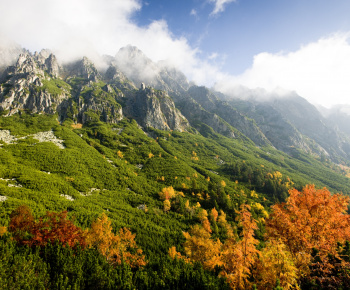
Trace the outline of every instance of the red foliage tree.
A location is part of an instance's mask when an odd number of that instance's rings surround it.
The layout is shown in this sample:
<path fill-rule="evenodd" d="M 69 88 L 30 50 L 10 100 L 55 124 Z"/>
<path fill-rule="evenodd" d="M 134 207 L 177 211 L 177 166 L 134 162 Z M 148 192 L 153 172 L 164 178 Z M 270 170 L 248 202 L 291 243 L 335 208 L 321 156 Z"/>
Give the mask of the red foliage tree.
<path fill-rule="evenodd" d="M 67 212 L 65 211 L 60 213 L 48 212 L 36 222 L 29 207 L 25 206 L 21 206 L 13 211 L 10 216 L 9 231 L 13 233 L 14 238 L 17 242 L 31 246 L 45 246 L 48 242 L 52 243 L 58 241 L 64 245 L 67 245 L 73 247 L 78 244 L 82 247 L 86 247 L 85 234 L 83 230 L 76 226 L 75 226 L 73 222 L 67 219 Z"/>

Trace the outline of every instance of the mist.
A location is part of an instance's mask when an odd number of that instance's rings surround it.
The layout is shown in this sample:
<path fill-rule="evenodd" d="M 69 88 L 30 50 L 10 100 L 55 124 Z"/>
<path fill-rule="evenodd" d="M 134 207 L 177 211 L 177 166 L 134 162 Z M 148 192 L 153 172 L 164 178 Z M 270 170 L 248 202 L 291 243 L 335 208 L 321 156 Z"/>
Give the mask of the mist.
<path fill-rule="evenodd" d="M 262 99 L 269 95 L 283 96 L 291 92 L 295 92 L 312 103 L 329 107 L 337 103 L 350 103 L 350 83 L 348 79 L 350 72 L 350 54 L 349 33 L 337 33 L 322 38 L 315 42 L 302 45 L 297 51 L 273 53 L 262 52 L 254 56 L 252 66 L 239 75 L 233 75 L 228 71 L 222 71 L 220 64 L 214 60 L 222 56 L 215 53 L 204 53 L 200 47 L 191 46 L 185 36 L 177 37 L 173 35 L 164 19 L 153 20 L 148 26 L 140 26 L 135 20 L 137 13 L 142 13 L 142 2 L 138 0 L 100 0 L 35 0 L 31 1 L 19 0 L 8 1 L 0 0 L 6 9 L 0 9 L 0 68 L 12 64 L 23 47 L 32 52 L 50 48 L 61 63 L 71 62 L 86 56 L 93 61 L 98 69 L 105 70 L 107 65 L 102 55 L 116 56 L 120 48 L 130 45 L 136 46 L 154 63 L 164 60 L 173 67 L 183 72 L 191 82 L 213 88 L 232 97 L 245 97 L 250 94 L 259 95 Z M 146 80 L 158 73 L 153 63 L 143 69 Z M 222 12 L 227 3 L 235 1 L 212 1 L 215 5 L 218 15 Z M 123 65 L 123 61 L 119 60 L 119 64 Z M 244 86 L 249 90 L 241 90 Z M 125 63 L 124 68 L 129 69 Z M 5 52 L 4 47 L 9 48 Z"/>

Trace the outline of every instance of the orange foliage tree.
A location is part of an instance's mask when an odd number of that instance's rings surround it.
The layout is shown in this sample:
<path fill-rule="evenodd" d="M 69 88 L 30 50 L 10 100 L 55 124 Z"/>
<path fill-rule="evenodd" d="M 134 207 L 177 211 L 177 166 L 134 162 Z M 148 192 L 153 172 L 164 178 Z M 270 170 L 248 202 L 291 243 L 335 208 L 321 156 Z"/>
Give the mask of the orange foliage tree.
<path fill-rule="evenodd" d="M 89 246 L 93 246 L 97 248 L 103 256 L 104 255 L 111 264 L 121 264 L 123 260 L 132 267 L 140 267 L 146 265 L 145 257 L 142 253 L 142 250 L 137 247 L 135 240 L 135 234 L 132 234 L 127 228 L 120 229 L 118 234 L 113 234 L 112 229 L 111 222 L 103 212 L 101 218 L 97 218 L 97 220 L 92 224 L 91 229 L 87 230 L 86 235 L 87 242 Z"/>
<path fill-rule="evenodd" d="M 85 236 L 83 230 L 76 226 L 75 226 L 73 222 L 67 219 L 67 212 L 65 211 L 60 213 L 48 212 L 36 222 L 29 207 L 22 205 L 12 212 L 10 216 L 9 231 L 12 232 L 14 238 L 17 242 L 31 246 L 44 246 L 48 243 L 58 241 L 64 245 L 67 245 L 73 247 L 78 244 L 82 247 L 86 247 Z"/>
<path fill-rule="evenodd" d="M 239 223 L 242 228 L 241 235 L 241 239 L 237 241 L 233 232 L 226 220 L 224 212 L 221 211 L 219 216 L 215 209 L 211 211 L 212 221 L 218 220 L 218 221 L 228 227 L 229 237 L 224 244 L 218 239 L 213 239 L 207 223 L 210 225 L 206 212 L 202 212 L 202 224 L 191 227 L 190 231 L 183 233 L 186 239 L 184 245 L 185 257 L 176 251 L 175 247 L 169 248 L 169 255 L 173 258 L 180 258 L 190 262 L 194 261 L 199 262 L 207 269 L 212 270 L 217 266 L 223 267 L 220 275 L 226 278 L 233 289 L 248 289 L 252 286 L 248 279 L 251 275 L 251 269 L 257 258 L 259 251 L 255 248 L 259 241 L 254 238 L 254 231 L 257 227 L 256 222 L 252 217 L 250 213 L 250 207 L 247 205 L 243 205 L 239 214 Z M 207 224 L 203 224 L 204 219 Z"/>
<path fill-rule="evenodd" d="M 343 243 L 347 240 L 350 240 L 350 217 L 346 212 L 349 198 L 339 194 L 332 195 L 326 188 L 320 189 L 316 189 L 314 185 L 308 185 L 300 191 L 293 189 L 289 190 L 289 196 L 286 202 L 272 206 L 272 212 L 266 223 L 267 235 L 268 239 L 280 239 L 287 247 L 293 256 L 294 262 L 301 272 L 300 274 L 305 274 L 311 261 L 311 254 L 313 249 L 317 249 L 318 257 L 325 267 L 326 272 L 328 267 L 332 266 L 326 262 L 329 254 L 337 256 L 337 243 Z"/>
<path fill-rule="evenodd" d="M 249 205 L 242 205 L 239 215 L 239 224 L 242 228 L 241 235 L 240 233 L 241 239 L 237 241 L 233 238 L 227 239 L 223 247 L 222 259 L 224 267 L 224 269 L 221 274 L 222 276 L 226 277 L 229 283 L 233 289 L 248 289 L 252 286 L 248 279 L 251 273 L 251 268 L 257 259 L 259 251 L 256 249 L 256 245 L 260 242 L 254 238 L 254 231 L 258 228 L 255 220 L 252 218 Z"/>

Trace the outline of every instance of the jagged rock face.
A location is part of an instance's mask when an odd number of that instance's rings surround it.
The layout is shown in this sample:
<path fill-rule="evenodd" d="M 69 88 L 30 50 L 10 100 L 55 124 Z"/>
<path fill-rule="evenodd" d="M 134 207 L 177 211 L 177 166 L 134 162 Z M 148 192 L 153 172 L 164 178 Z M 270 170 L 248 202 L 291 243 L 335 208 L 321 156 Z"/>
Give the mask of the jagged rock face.
<path fill-rule="evenodd" d="M 133 82 L 132 82 L 122 73 L 114 62 L 112 62 L 105 74 L 105 78 L 107 82 L 114 86 L 118 89 L 123 90 L 132 90 L 136 89 L 136 87 Z"/>
<path fill-rule="evenodd" d="M 182 132 L 187 130 L 189 126 L 187 119 L 176 109 L 173 101 L 165 92 L 157 91 L 151 88 L 146 88 L 136 92 L 133 96 L 129 96 L 126 101 L 123 111 L 126 116 L 135 119 L 143 128 L 151 127 L 162 130 L 174 130 Z"/>
<path fill-rule="evenodd" d="M 113 88 L 108 85 L 101 87 L 96 84 L 89 84 L 81 89 L 82 90 L 78 96 L 74 98 L 74 101 L 71 101 L 73 106 L 76 104 L 76 108 L 75 112 L 76 114 L 72 117 L 77 119 L 77 121 L 83 124 L 93 120 L 91 113 L 92 112 L 97 116 L 99 120 L 110 123 L 116 123 L 123 119 L 123 111 L 121 105 L 117 103 L 118 94 L 114 90 Z"/>
<path fill-rule="evenodd" d="M 95 82 L 102 79 L 101 75 L 100 74 L 94 65 L 87 57 L 83 57 L 83 59 L 71 64 L 65 65 L 65 69 L 68 75 L 72 77 L 72 76 L 79 77 Z"/>
<path fill-rule="evenodd" d="M 37 53 L 36 52 L 34 56 L 38 64 L 40 64 L 41 69 L 45 71 L 52 76 L 57 78 L 60 74 L 60 72 L 62 69 L 59 65 L 56 57 L 51 51 L 47 50 L 42 50 L 39 54 Z"/>
<path fill-rule="evenodd" d="M 283 115 L 270 105 L 265 102 L 245 101 L 236 99 L 232 99 L 228 102 L 233 106 L 238 108 L 242 111 L 249 117 L 255 120 L 260 129 L 269 141 L 279 150 L 289 153 L 295 148 L 298 148 L 306 152 L 311 152 L 311 148 L 302 135 Z"/>
<path fill-rule="evenodd" d="M 4 74 L 5 82 L 2 83 L 0 89 L 0 108 L 7 115 L 11 115 L 16 113 L 20 110 L 29 110 L 34 113 L 44 112 L 47 113 L 54 113 L 60 110 L 61 103 L 70 97 L 69 91 L 68 91 L 63 88 L 52 95 L 49 90 L 44 87 L 44 83 L 48 83 L 51 79 L 46 77 L 40 63 L 32 56 L 28 53 L 20 55 L 15 66 L 9 67 Z M 53 56 L 49 56 L 50 61 L 54 60 Z"/>
<path fill-rule="evenodd" d="M 315 153 L 319 154 L 324 151 L 328 155 L 332 155 L 335 153 L 340 156 L 348 158 L 347 149 L 343 148 L 343 143 L 348 143 L 341 135 L 338 129 L 331 126 L 331 125 L 321 114 L 315 107 L 299 96 L 296 95 L 284 98 L 276 99 L 272 101 L 272 106 L 294 125 L 299 132 L 313 140 L 318 144 L 318 148 Z"/>
<path fill-rule="evenodd" d="M 249 138 L 255 143 L 260 146 L 272 145 L 256 124 L 251 120 L 241 114 L 234 108 L 228 103 L 218 99 L 210 90 L 205 87 L 192 86 L 188 91 L 188 94 L 202 106 L 207 111 L 218 115 L 229 124 L 241 132 Z"/>
<path fill-rule="evenodd" d="M 213 113 L 207 111 L 197 102 L 191 98 L 185 99 L 179 104 L 182 112 L 186 118 L 190 121 L 191 125 L 199 129 L 200 124 L 203 123 L 211 127 L 216 132 L 230 138 L 235 138 L 234 128 L 231 126 L 217 115 Z"/>

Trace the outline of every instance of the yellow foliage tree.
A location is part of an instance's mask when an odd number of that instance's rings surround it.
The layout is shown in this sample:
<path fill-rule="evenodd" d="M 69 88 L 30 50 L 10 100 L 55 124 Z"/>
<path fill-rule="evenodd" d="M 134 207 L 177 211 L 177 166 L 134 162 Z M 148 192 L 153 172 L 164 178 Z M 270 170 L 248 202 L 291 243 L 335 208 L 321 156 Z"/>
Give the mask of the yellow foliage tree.
<path fill-rule="evenodd" d="M 218 218 L 218 213 L 215 207 L 211 210 L 210 215 L 211 220 L 216 222 Z"/>
<path fill-rule="evenodd" d="M 190 261 L 200 262 L 205 269 L 213 270 L 217 266 L 221 266 L 222 264 L 220 256 L 221 254 L 221 248 L 222 244 L 219 239 L 215 240 L 211 239 L 211 234 L 202 227 L 198 225 L 194 225 L 189 232 L 183 233 L 187 241 L 184 244 L 184 248 L 186 256 Z"/>
<path fill-rule="evenodd" d="M 121 264 L 123 261 L 128 264 L 132 267 L 141 267 L 146 265 L 145 257 L 142 253 L 142 250 L 137 247 L 135 240 L 135 235 L 131 233 L 127 228 L 121 229 L 116 236 L 112 231 L 111 222 L 103 212 L 102 216 L 92 223 L 91 229 L 87 230 L 86 234 L 86 238 L 87 244 L 91 247 L 96 247 L 103 256 L 112 264 Z"/>
<path fill-rule="evenodd" d="M 0 236 L 4 235 L 7 231 L 7 227 L 3 226 L 0 226 Z"/>
<path fill-rule="evenodd" d="M 298 289 L 297 279 L 298 277 L 297 273 L 298 271 L 297 267 L 294 265 L 293 258 L 291 254 L 286 247 L 281 241 L 277 240 L 272 240 L 267 243 L 265 248 L 261 251 L 255 267 L 254 276 L 258 289 L 274 289 L 277 280 L 281 281 L 280 282 L 280 286 L 284 289 Z"/>
<path fill-rule="evenodd" d="M 166 212 L 170 210 L 171 208 L 171 204 L 169 200 L 170 199 L 165 199 L 163 202 L 163 208 L 164 212 Z"/>
<path fill-rule="evenodd" d="M 170 187 L 167 187 L 163 188 L 161 192 L 159 192 L 159 196 L 161 200 L 168 200 L 174 198 L 176 194 L 174 189 L 171 185 Z"/>

